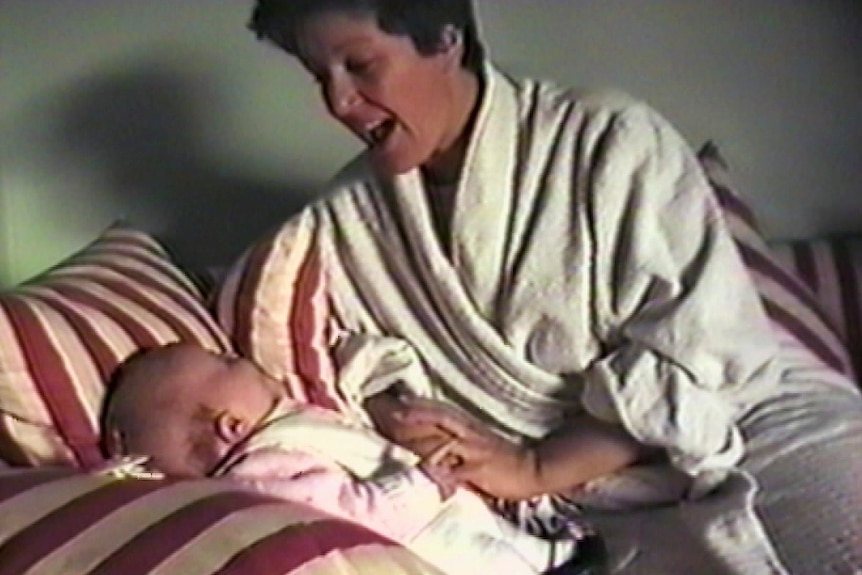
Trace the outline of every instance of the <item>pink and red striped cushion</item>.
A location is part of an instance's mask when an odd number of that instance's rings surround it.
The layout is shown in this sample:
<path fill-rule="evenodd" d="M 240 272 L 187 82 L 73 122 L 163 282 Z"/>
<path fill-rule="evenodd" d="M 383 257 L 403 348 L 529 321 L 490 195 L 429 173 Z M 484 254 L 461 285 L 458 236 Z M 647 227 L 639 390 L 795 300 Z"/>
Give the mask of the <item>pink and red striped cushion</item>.
<path fill-rule="evenodd" d="M 330 353 L 330 311 L 324 276 L 314 242 L 311 215 L 304 213 L 254 244 L 227 273 L 215 298 L 215 312 L 221 326 L 231 336 L 238 351 L 255 362 L 271 376 L 284 383 L 289 395 L 297 400 L 339 410 L 343 407 L 335 388 L 335 369 Z"/>
<path fill-rule="evenodd" d="M 179 482 L 120 479 L 89 476 L 68 470 L 42 469 L 0 473 L 0 575 L 133 575 L 155 573 L 166 575 L 339 575 L 431 575 L 440 573 L 401 547 L 364 528 L 329 517 L 302 506 L 240 490 L 224 479 Z"/>
<path fill-rule="evenodd" d="M 736 191 L 731 181 L 727 164 L 714 144 L 708 143 L 699 151 L 699 159 L 724 211 L 729 229 L 735 240 L 741 255 L 763 300 L 767 312 L 775 327 L 793 338 L 828 366 L 852 377 L 853 367 L 847 348 L 845 336 L 850 334 L 838 328 L 842 309 L 830 314 L 825 311 L 818 295 L 796 274 L 794 269 L 786 266 L 786 259 L 778 258 L 765 240 L 752 211 Z"/>
<path fill-rule="evenodd" d="M 833 237 L 769 243 L 777 260 L 796 275 L 816 297 L 830 323 L 846 343 L 847 348 L 851 351 L 851 362 L 858 381 L 862 374 L 862 237 Z"/>
<path fill-rule="evenodd" d="M 112 227 L 86 247 L 46 273 L 15 288 L 0 293 L 0 457 L 18 465 L 69 464 L 85 468 L 100 463 L 98 420 L 106 382 L 117 365 L 136 350 L 180 340 L 197 342 L 214 351 L 229 349 L 229 342 L 204 305 L 197 287 L 170 259 L 163 247 L 148 234 L 123 226 Z"/>

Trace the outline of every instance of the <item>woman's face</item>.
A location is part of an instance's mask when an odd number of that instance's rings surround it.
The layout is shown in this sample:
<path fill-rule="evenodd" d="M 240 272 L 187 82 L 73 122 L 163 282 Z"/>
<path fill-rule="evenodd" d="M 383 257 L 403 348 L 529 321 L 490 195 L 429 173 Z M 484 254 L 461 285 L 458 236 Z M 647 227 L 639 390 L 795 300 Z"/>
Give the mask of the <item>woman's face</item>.
<path fill-rule="evenodd" d="M 465 107 L 471 110 L 473 103 L 459 86 L 467 72 L 460 65 L 461 48 L 446 49 L 441 41 L 441 50 L 429 55 L 420 54 L 409 37 L 389 34 L 381 30 L 372 16 L 331 11 L 314 15 L 305 22 L 299 33 L 300 60 L 319 83 L 321 93 L 329 113 L 365 143 L 377 170 L 386 175 L 403 173 L 428 163 L 447 151 L 456 143 L 466 123 L 461 110 Z"/>

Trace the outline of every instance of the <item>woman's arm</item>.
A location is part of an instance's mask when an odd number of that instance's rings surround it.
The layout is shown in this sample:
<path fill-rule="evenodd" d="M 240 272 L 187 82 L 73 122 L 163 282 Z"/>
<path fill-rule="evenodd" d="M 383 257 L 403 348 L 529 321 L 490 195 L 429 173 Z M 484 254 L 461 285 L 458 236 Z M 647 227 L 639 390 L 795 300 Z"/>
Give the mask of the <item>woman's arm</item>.
<path fill-rule="evenodd" d="M 533 447 L 535 484 L 534 495 L 569 491 L 591 480 L 627 467 L 650 456 L 656 451 L 639 443 L 620 427 L 596 419 L 583 413 L 569 421 L 566 427 L 548 436 Z"/>
<path fill-rule="evenodd" d="M 618 426 L 603 422 L 584 414 L 569 420 L 567 426 L 536 443 L 528 445 L 518 445 L 499 436 L 468 415 L 447 405 L 428 400 L 412 400 L 405 404 L 402 420 L 409 425 L 432 426 L 457 439 L 449 448 L 450 457 L 458 458 L 463 462 L 450 471 L 452 479 L 470 486 L 488 495 L 508 499 L 522 499 L 543 494 L 569 491 L 590 480 L 626 467 L 649 455 L 652 451 L 636 441 Z"/>

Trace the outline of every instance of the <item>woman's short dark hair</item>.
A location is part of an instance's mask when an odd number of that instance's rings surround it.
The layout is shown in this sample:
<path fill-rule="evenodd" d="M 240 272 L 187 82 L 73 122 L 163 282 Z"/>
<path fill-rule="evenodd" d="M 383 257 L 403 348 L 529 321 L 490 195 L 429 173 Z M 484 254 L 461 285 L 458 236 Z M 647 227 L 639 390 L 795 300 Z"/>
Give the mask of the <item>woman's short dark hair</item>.
<path fill-rule="evenodd" d="M 322 12 L 335 11 L 370 15 L 376 18 L 379 28 L 389 34 L 409 36 L 421 54 L 428 55 L 433 53 L 439 48 L 445 26 L 451 25 L 463 32 L 465 50 L 462 65 L 478 74 L 481 70 L 484 57 L 484 49 L 481 42 L 471 0 L 257 0 L 248 27 L 261 39 L 269 41 L 293 55 L 297 54 L 297 33 L 300 27 L 309 17 Z"/>

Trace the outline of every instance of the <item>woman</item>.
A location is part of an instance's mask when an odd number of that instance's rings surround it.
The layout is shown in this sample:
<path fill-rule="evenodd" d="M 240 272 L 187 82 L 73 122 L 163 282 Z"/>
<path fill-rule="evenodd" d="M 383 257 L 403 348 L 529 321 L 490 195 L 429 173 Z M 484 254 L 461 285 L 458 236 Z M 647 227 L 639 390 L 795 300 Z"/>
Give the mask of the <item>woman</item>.
<path fill-rule="evenodd" d="M 258 0 L 250 28 L 299 59 L 318 82 L 329 113 L 368 147 L 331 182 L 329 195 L 306 212 L 329 279 L 335 314 L 346 330 L 403 337 L 417 350 L 444 394 L 471 414 L 440 403 L 402 401 L 382 393 L 366 402 L 380 428 L 394 440 L 420 452 L 438 444 L 441 435 L 456 436 L 454 478 L 494 497 L 516 500 L 554 494 L 557 503 L 588 496 L 594 488 L 620 506 L 618 484 L 649 486 L 650 469 L 671 469 L 686 480 L 678 490 L 636 496 L 634 504 L 687 500 L 686 504 L 595 517 L 617 545 L 618 563 L 628 548 L 633 558 L 628 572 L 844 573 L 862 565 L 862 500 L 853 481 L 862 464 L 846 453 L 862 454 L 862 404 L 847 384 L 812 360 L 806 370 L 789 370 L 758 296 L 740 260 L 697 161 L 680 136 L 650 108 L 620 95 L 576 95 L 549 84 L 510 79 L 485 60 L 469 0 Z M 829 480 L 807 481 L 813 465 L 830 469 Z M 804 507 L 818 510 L 799 521 L 792 520 Z"/>

